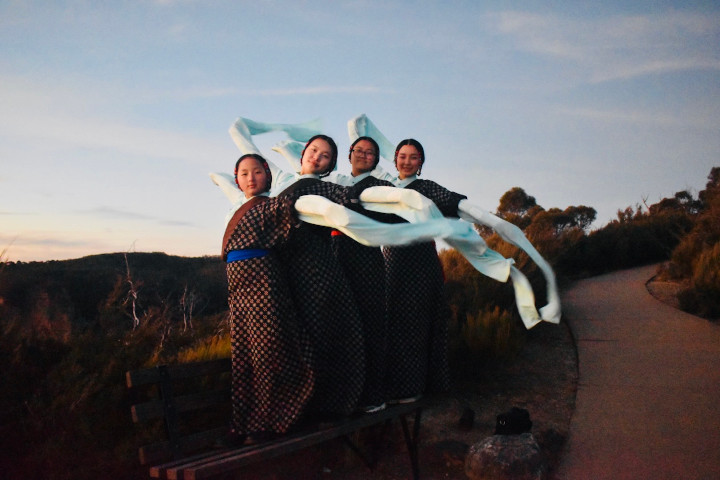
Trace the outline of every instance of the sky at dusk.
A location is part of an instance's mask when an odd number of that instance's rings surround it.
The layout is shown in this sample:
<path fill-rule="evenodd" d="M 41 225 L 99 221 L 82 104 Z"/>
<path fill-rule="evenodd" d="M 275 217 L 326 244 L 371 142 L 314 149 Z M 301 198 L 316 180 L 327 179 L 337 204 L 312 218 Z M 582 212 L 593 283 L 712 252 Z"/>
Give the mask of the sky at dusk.
<path fill-rule="evenodd" d="M 393 144 L 410 136 L 422 142 L 427 157 L 421 175 L 468 197 L 475 204 L 494 212 L 503 193 L 517 185 L 546 209 L 586 204 L 598 210 L 597 229 L 616 217 L 617 209 L 654 202 L 686 189 L 697 196 L 713 166 L 720 166 L 720 1 L 483 1 L 248 1 L 142 0 L 117 2 L 0 0 L 0 251 L 8 261 L 60 260 L 100 253 L 158 251 L 185 256 L 218 255 L 229 202 L 207 175 L 214 171 L 230 173 L 239 154 L 227 131 L 238 116 L 264 122 L 295 123 L 318 119 L 340 147 L 338 171 L 349 174 L 347 120 L 364 112 Z M 273 133 L 255 138 L 264 154 L 279 165 L 290 166 L 270 147 L 285 136 Z M 382 161 L 383 169 L 394 172 L 392 164 Z"/>

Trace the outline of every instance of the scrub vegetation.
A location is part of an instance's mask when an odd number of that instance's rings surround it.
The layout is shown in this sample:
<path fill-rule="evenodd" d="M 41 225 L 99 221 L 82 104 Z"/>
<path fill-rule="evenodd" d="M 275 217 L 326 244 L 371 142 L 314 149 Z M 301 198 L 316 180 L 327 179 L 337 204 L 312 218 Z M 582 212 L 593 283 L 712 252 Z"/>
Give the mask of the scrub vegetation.
<path fill-rule="evenodd" d="M 135 449 L 137 434 L 129 416 L 130 394 L 124 386 L 124 371 L 160 363 L 186 362 L 229 356 L 228 319 L 225 270 L 219 257 L 185 258 L 156 253 L 105 254 L 65 261 L 33 262 L 7 262 L 5 250 L 0 257 L 0 377 L 0 466 L 9 478 L 83 479 L 88 478 L 147 478 L 147 470 L 138 466 Z M 503 194 L 495 213 L 520 227 L 536 248 L 554 267 L 561 285 L 572 279 L 655 262 L 665 262 L 660 276 L 684 285 L 679 297 L 682 309 L 714 320 L 720 316 L 720 166 L 711 170 L 706 188 L 696 198 L 684 190 L 653 205 L 637 205 L 618 211 L 617 219 L 598 229 L 590 230 L 597 212 L 589 206 L 544 209 L 520 187 Z M 473 366 L 512 361 L 529 337 L 515 311 L 512 286 L 481 276 L 455 250 L 443 250 L 440 255 L 446 278 L 446 294 L 451 309 L 450 356 L 455 380 L 464 381 L 473 376 Z M 534 285 L 538 306 L 544 305 L 545 291 L 543 275 L 528 257 L 487 230 L 479 229 L 491 248 L 513 259 Z"/>

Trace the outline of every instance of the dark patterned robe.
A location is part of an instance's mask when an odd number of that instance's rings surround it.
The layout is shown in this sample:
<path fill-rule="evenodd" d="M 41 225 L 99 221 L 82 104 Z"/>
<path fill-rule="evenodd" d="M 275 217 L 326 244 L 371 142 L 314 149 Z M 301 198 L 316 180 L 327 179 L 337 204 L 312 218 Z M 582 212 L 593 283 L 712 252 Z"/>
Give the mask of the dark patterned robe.
<path fill-rule="evenodd" d="M 446 391 L 449 387 L 449 370 L 447 354 L 448 342 L 448 322 L 451 314 L 443 292 L 444 281 L 442 269 L 434 241 L 403 247 L 383 248 L 386 264 L 388 309 L 388 356 L 386 382 L 387 394 L 389 399 L 403 399 L 427 392 Z M 417 179 L 405 187 L 419 192 L 434 202 L 445 216 L 457 217 L 458 203 L 466 197 L 448 190 L 432 181 Z"/>
<path fill-rule="evenodd" d="M 223 257 L 231 250 L 270 249 L 265 256 L 227 263 L 228 299 L 231 316 L 232 396 L 232 424 L 238 434 L 255 434 L 261 432 L 284 433 L 302 416 L 313 392 L 315 374 L 311 366 L 312 362 L 308 335 L 299 325 L 285 271 L 274 249 L 280 244 L 288 242 L 299 225 L 290 201 L 255 197 L 247 202 L 236 215 L 241 215 L 236 227 L 227 229 L 223 250 Z"/>
<path fill-rule="evenodd" d="M 365 246 L 334 230 L 332 238 L 333 252 L 343 268 L 355 298 L 362 323 L 365 342 L 366 372 L 365 387 L 359 403 L 364 406 L 378 406 L 386 401 L 384 383 L 387 358 L 387 325 L 385 275 L 385 263 L 381 248 Z M 358 192 L 374 186 L 393 186 L 390 182 L 368 176 L 354 186 Z"/>
<path fill-rule="evenodd" d="M 364 385 L 365 369 L 364 343 L 360 318 L 353 295 L 341 267 L 332 253 L 330 243 L 330 229 L 303 223 L 287 243 L 277 250 L 288 273 L 288 277 L 302 327 L 309 333 L 314 355 L 314 370 L 316 374 L 315 393 L 309 408 L 312 413 L 347 415 L 355 410 Z M 277 198 L 295 198 L 307 194 L 323 196 L 341 205 L 357 208 L 357 195 L 352 188 L 308 178 L 300 180 L 281 193 Z"/>

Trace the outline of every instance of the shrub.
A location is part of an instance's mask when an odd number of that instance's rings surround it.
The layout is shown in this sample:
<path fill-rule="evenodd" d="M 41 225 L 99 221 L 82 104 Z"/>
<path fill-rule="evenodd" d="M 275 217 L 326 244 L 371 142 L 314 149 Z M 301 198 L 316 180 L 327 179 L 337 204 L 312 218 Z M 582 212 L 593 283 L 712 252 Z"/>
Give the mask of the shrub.
<path fill-rule="evenodd" d="M 179 363 L 186 363 L 212 360 L 222 358 L 227 358 L 231 356 L 230 337 L 227 333 L 223 335 L 215 335 L 211 337 L 202 339 L 195 344 L 179 352 L 177 359 Z"/>
<path fill-rule="evenodd" d="M 220 340 L 214 345 L 211 339 L 226 336 L 227 289 L 223 265 L 215 258 L 187 259 L 159 254 L 133 254 L 127 256 L 136 286 L 141 286 L 137 314 L 142 321 L 134 328 L 125 301 L 128 291 L 126 265 L 122 254 L 89 257 L 69 261 L 7 264 L 0 277 L 0 359 L 4 367 L 0 379 L 4 389 L 0 401 L 2 433 L 0 440 L 0 464 L 12 466 L 7 478 L 83 479 L 112 477 L 145 478 L 148 471 L 138 469 L 135 432 L 129 418 L 130 394 L 124 383 L 124 371 L 160 363 L 175 363 L 180 358 L 191 358 L 193 349 L 208 355 L 221 353 Z M 182 309 L 179 298 L 194 291 L 197 295 L 193 308 Z"/>
<path fill-rule="evenodd" d="M 569 244 L 565 252 L 560 255 L 558 261 L 558 271 L 565 275 L 598 274 L 620 269 L 644 265 L 669 259 L 674 249 L 695 224 L 693 218 L 683 211 L 669 210 L 654 215 L 638 214 L 612 222 L 603 228 L 592 232 L 585 238 L 580 238 L 577 242 Z"/>
<path fill-rule="evenodd" d="M 515 311 L 513 287 L 508 283 L 502 283 L 484 276 L 475 270 L 466 259 L 455 250 L 444 250 L 440 254 L 446 279 L 446 297 L 452 313 L 449 328 L 449 359 L 452 372 L 456 377 L 465 378 L 475 373 L 479 364 L 512 358 L 519 350 L 525 339 L 525 331 L 521 321 Z"/>
<path fill-rule="evenodd" d="M 720 241 L 710 248 L 703 250 L 695 261 L 689 287 L 681 292 L 678 298 L 682 309 L 706 318 L 720 319 Z"/>

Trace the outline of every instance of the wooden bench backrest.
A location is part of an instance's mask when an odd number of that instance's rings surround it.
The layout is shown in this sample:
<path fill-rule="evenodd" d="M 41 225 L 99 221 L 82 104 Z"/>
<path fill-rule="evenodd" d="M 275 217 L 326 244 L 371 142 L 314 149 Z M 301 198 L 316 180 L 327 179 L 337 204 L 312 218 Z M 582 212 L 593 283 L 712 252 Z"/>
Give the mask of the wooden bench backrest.
<path fill-rule="evenodd" d="M 149 431 L 150 443 L 139 448 L 140 463 L 144 465 L 181 458 L 207 447 L 228 431 L 230 416 L 230 358 L 209 361 L 174 365 L 162 365 L 146 369 L 126 372 L 127 387 L 132 389 L 135 395 L 145 394 L 145 398 L 131 406 L 133 422 L 147 426 L 142 431 Z M 154 423 L 156 428 L 146 428 Z"/>

